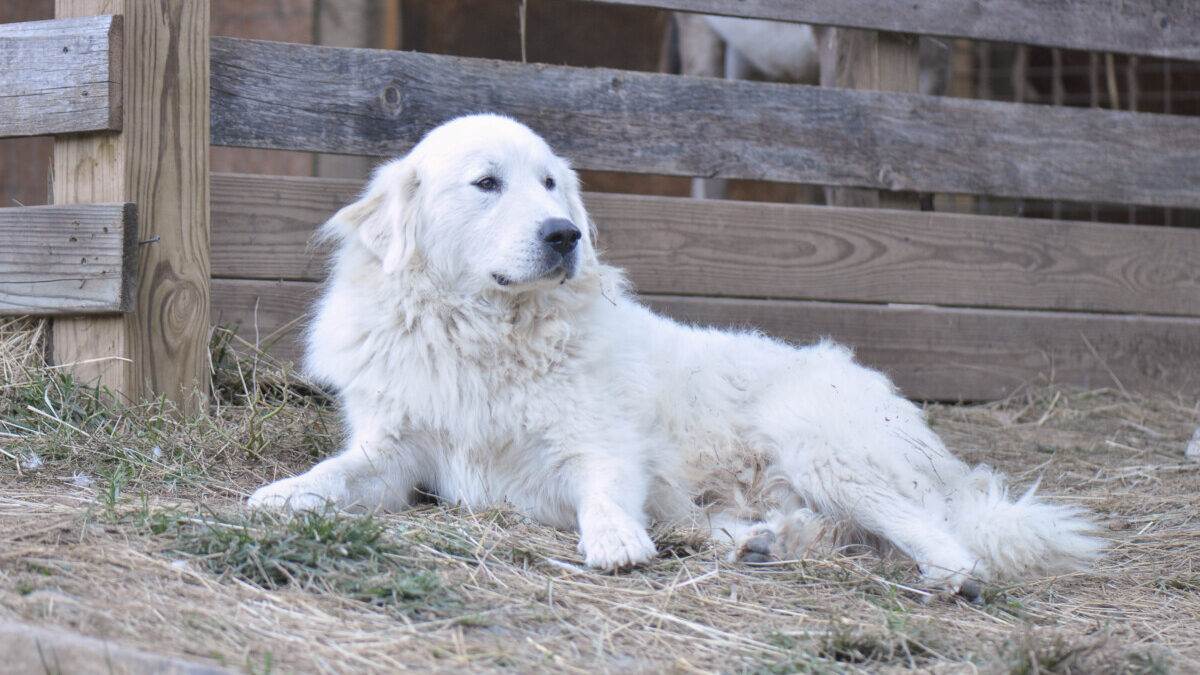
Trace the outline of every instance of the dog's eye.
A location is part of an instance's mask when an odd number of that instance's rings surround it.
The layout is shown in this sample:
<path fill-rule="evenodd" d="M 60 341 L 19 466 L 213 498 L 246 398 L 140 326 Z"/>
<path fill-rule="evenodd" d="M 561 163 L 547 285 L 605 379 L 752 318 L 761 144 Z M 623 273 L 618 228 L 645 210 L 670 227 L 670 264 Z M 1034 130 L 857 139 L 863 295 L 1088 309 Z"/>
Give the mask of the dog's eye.
<path fill-rule="evenodd" d="M 486 176 L 474 182 L 473 185 L 479 189 L 486 192 L 495 192 L 500 190 L 500 184 L 499 180 L 492 176 Z"/>
<path fill-rule="evenodd" d="M 544 185 L 547 190 L 552 190 L 556 187 L 556 183 L 553 177 L 547 176 L 544 180 Z"/>

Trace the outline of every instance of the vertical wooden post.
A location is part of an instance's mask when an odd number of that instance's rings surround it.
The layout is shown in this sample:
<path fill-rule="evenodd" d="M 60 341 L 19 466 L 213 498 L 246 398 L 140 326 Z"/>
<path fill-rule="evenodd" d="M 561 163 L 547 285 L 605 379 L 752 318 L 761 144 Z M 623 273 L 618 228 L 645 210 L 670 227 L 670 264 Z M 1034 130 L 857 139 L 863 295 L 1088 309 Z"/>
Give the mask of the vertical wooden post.
<path fill-rule="evenodd" d="M 844 88 L 904 92 L 919 92 L 918 42 L 915 35 L 837 28 L 824 28 L 818 31 L 821 67 L 820 85 Z M 827 200 L 830 205 L 894 208 L 919 208 L 916 195 L 856 188 L 827 188 Z"/>
<path fill-rule="evenodd" d="M 200 408 L 207 398 L 209 313 L 209 2 L 199 0 L 56 0 L 56 16 L 61 18 L 105 14 L 124 14 L 125 30 L 122 71 L 124 104 L 123 129 L 119 134 L 91 134 L 57 139 L 54 150 L 52 195 L 53 203 L 104 202 L 135 202 L 138 208 L 139 242 L 138 277 L 134 309 L 127 315 L 97 318 L 73 318 L 55 321 L 52 341 L 54 362 L 68 366 L 81 381 L 100 383 L 131 400 L 161 395 L 175 402 L 186 412 Z"/>

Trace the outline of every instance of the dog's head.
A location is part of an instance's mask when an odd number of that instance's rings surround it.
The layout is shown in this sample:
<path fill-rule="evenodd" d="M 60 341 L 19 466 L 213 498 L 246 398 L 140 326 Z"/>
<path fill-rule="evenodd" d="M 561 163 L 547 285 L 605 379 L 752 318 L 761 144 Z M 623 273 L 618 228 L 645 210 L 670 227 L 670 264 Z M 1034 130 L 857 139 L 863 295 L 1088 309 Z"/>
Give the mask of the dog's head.
<path fill-rule="evenodd" d="M 498 115 L 475 115 L 455 119 L 432 130 L 408 155 L 379 167 L 362 197 L 337 213 L 326 226 L 327 232 L 366 247 L 376 257 L 387 275 L 418 265 L 465 291 L 495 289 L 518 292 L 561 284 L 575 276 L 584 266 L 596 264 L 592 230 L 582 202 L 578 179 L 565 160 L 555 155 L 545 141 L 524 125 Z"/>

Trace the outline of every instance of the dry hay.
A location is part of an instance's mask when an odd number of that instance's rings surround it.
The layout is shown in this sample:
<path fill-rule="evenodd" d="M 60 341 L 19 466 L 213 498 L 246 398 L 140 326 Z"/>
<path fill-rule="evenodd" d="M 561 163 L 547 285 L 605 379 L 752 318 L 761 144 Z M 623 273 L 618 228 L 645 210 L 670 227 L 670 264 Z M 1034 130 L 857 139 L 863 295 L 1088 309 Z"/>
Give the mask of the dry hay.
<path fill-rule="evenodd" d="M 115 406 L 40 365 L 41 322 L 12 322 L 0 329 L 0 618 L 57 626 L 143 648 L 253 671 L 514 670 L 528 671 L 977 672 L 1192 672 L 1200 668 L 1200 534 L 1197 528 L 1200 465 L 1185 461 L 1181 452 L 1199 416 L 1195 401 L 1135 398 L 1121 392 L 1036 388 L 994 405 L 929 407 L 932 423 L 964 456 L 1004 468 L 1021 485 L 1042 478 L 1043 489 L 1099 512 L 1112 550 L 1095 572 L 989 589 L 983 607 L 912 589 L 913 565 L 866 554 L 749 567 L 724 562 L 721 553 L 688 532 L 656 532 L 662 555 L 651 567 L 611 576 L 583 569 L 571 534 L 547 529 L 502 509 L 475 514 L 447 506 L 422 505 L 406 513 L 363 518 L 320 513 L 293 522 L 245 514 L 239 504 L 255 485 L 305 466 L 337 445 L 336 415 L 318 390 L 261 358 L 241 360 L 222 331 L 214 346 L 217 402 L 209 416 L 183 420 L 162 404 Z"/>

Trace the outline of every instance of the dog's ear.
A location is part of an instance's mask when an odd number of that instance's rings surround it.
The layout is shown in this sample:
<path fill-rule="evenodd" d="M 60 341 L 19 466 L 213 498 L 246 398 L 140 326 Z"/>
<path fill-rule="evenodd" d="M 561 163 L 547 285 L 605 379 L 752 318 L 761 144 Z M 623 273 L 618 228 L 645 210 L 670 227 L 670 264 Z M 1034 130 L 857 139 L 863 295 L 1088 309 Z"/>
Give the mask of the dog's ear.
<path fill-rule="evenodd" d="M 419 184 L 419 180 L 413 164 L 402 159 L 379 167 L 360 199 L 338 211 L 326 225 L 326 237 L 332 236 L 343 239 L 356 238 L 379 258 L 385 273 L 394 273 L 409 264 L 415 258 L 418 219 L 413 204 Z"/>

